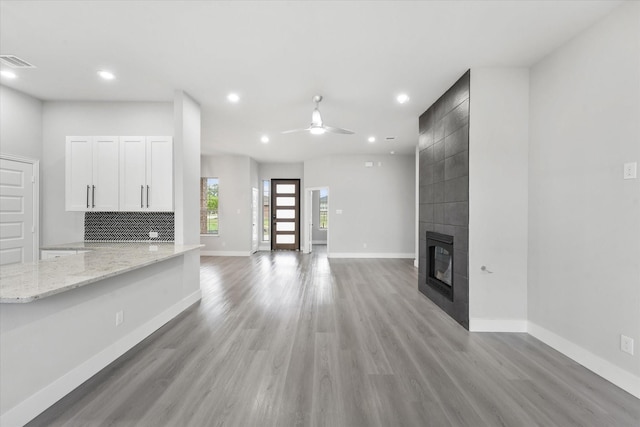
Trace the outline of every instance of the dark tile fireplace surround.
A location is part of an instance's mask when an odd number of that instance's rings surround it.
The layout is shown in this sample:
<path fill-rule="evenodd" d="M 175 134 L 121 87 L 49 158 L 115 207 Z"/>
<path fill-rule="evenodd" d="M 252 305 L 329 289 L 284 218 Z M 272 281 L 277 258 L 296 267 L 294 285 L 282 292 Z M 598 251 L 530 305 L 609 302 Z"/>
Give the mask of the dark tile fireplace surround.
<path fill-rule="evenodd" d="M 464 327 L 469 329 L 468 237 L 469 215 L 469 121 L 470 71 L 468 71 L 419 118 L 419 223 L 420 227 L 419 264 L 419 290 Z"/>

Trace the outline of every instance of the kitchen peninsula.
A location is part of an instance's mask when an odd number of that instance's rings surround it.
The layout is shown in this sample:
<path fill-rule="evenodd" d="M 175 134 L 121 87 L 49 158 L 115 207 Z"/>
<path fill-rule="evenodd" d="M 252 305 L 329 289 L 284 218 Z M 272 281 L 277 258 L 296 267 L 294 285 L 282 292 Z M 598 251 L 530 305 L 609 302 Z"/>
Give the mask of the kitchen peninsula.
<path fill-rule="evenodd" d="M 29 263 L 2 266 L 0 277 L 0 358 L 3 362 L 0 392 L 3 396 L 0 425 L 14 425 L 12 421 L 31 418 L 70 392 L 201 298 L 199 283 L 199 245 L 175 245 L 171 243 L 81 243 L 42 248 L 47 250 L 76 251 L 76 254 Z"/>

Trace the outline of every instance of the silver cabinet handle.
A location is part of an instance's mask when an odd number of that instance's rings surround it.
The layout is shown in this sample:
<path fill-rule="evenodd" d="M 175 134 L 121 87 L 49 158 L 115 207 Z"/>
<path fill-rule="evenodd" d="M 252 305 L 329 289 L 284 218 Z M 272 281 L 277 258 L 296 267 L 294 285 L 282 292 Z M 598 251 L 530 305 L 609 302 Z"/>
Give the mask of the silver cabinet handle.
<path fill-rule="evenodd" d="M 96 185 L 92 186 L 92 207 L 95 208 L 95 186 Z"/>
<path fill-rule="evenodd" d="M 149 208 L 149 197 L 150 187 L 151 186 L 147 185 L 147 189 L 146 200 L 147 208 Z"/>
<path fill-rule="evenodd" d="M 144 187 L 145 186 L 141 185 L 141 208 L 144 208 L 143 199 L 143 195 Z"/>
<path fill-rule="evenodd" d="M 86 207 L 88 208 L 90 207 L 89 202 L 89 194 L 90 186 L 88 185 L 87 184 L 86 201 Z"/>

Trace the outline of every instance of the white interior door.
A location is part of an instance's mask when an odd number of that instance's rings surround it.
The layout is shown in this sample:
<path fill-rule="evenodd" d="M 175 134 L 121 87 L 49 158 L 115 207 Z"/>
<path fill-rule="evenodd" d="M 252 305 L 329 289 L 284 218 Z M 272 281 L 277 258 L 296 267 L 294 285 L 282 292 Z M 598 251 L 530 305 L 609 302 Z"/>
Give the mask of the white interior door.
<path fill-rule="evenodd" d="M 259 242 L 259 235 L 258 231 L 259 221 L 259 191 L 257 188 L 253 188 L 252 191 L 252 253 L 258 252 Z"/>
<path fill-rule="evenodd" d="M 37 190 L 37 167 L 33 163 L 2 157 L 0 161 L 0 265 L 25 262 L 32 262 L 37 260 L 38 243 L 36 226 L 37 220 L 37 204 L 36 200 Z"/>

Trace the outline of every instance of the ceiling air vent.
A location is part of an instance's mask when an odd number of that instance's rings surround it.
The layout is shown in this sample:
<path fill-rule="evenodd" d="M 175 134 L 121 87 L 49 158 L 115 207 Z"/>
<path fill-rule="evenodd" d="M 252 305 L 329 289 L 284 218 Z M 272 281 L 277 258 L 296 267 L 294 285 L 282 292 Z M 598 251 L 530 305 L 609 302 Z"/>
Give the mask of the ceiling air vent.
<path fill-rule="evenodd" d="M 387 141 L 392 141 L 396 140 L 396 137 L 394 136 L 389 136 L 384 139 Z"/>
<path fill-rule="evenodd" d="M 14 55 L 0 55 L 0 62 L 3 64 L 13 68 L 36 68 L 35 66 Z"/>

